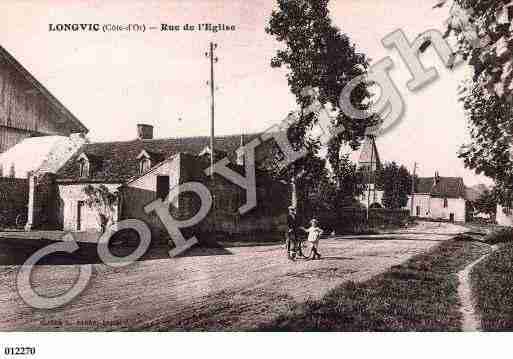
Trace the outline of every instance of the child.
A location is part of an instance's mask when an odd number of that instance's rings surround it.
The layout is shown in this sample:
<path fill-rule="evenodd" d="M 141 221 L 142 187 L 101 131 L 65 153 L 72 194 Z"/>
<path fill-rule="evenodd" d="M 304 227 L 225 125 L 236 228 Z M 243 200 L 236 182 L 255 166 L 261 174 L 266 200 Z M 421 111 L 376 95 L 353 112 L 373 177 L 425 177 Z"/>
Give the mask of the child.
<path fill-rule="evenodd" d="M 318 227 L 318 222 L 316 219 L 312 219 L 311 221 L 311 225 L 308 229 L 302 228 L 305 232 L 309 233 L 308 234 L 308 239 L 307 239 L 310 244 L 311 242 L 313 255 L 312 259 L 319 259 L 322 257 L 321 256 L 318 252 L 318 247 L 320 236 L 322 235 L 323 231 L 322 229 Z"/>

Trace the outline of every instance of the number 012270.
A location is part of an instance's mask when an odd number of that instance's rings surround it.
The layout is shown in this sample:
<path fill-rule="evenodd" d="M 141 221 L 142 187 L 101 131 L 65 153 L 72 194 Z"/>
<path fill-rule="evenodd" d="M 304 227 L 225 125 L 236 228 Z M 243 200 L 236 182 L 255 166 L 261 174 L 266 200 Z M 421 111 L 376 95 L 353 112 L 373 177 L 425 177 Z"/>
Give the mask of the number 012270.
<path fill-rule="evenodd" d="M 36 347 L 21 346 L 17 346 L 19 347 L 5 347 L 4 350 L 4 354 L 9 356 L 26 355 L 35 355 L 36 351 Z"/>

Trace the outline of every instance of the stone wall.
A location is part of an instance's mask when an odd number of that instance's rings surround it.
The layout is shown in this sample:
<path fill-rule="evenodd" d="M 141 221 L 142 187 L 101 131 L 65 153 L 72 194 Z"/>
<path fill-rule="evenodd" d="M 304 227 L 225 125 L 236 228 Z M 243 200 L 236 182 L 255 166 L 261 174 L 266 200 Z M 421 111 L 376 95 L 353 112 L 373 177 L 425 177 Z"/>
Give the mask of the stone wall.
<path fill-rule="evenodd" d="M 16 224 L 16 219 L 18 215 L 23 215 L 26 219 L 27 211 L 28 197 L 29 187 L 27 179 L 10 178 L 0 177 L 0 228 L 13 228 Z"/>
<path fill-rule="evenodd" d="M 334 231 L 338 234 L 351 233 L 358 233 L 362 231 L 376 228 L 385 225 L 399 226 L 406 223 L 409 217 L 409 210 L 405 209 L 395 209 L 371 208 L 369 211 L 369 217 L 367 220 L 367 212 L 366 208 L 347 207 L 339 209 L 338 213 L 327 213 L 318 217 L 320 222 L 319 224 L 322 229 L 329 232 Z"/>
<path fill-rule="evenodd" d="M 46 173 L 39 175 L 29 175 L 28 182 L 29 193 L 28 196 L 28 219 L 25 229 L 29 230 L 42 228 L 47 229 L 55 229 L 59 227 L 60 221 L 58 215 L 58 199 L 56 181 L 56 175 L 52 173 Z"/>

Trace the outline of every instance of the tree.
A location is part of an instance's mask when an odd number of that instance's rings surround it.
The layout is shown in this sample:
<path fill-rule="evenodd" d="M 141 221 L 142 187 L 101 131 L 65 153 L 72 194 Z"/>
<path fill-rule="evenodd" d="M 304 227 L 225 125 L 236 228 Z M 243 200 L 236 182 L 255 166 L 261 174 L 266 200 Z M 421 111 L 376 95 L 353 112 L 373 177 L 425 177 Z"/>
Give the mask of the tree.
<path fill-rule="evenodd" d="M 308 171 L 304 171 L 298 178 L 295 185 L 299 188 L 299 198 L 301 214 L 306 219 L 310 217 L 330 210 L 333 202 L 332 195 L 333 197 L 332 184 L 329 172 L 326 167 L 326 162 L 325 160 L 315 156 L 308 156 L 309 163 L 308 166 Z"/>
<path fill-rule="evenodd" d="M 303 116 L 303 110 L 312 99 L 301 95 L 306 87 L 318 88 L 319 92 L 318 100 L 324 105 L 330 104 L 336 111 L 338 107 L 338 99 L 342 89 L 352 79 L 365 73 L 368 63 L 365 54 L 357 53 L 349 38 L 333 25 L 329 17 L 328 0 L 277 0 L 278 9 L 273 11 L 266 32 L 285 45 L 271 60 L 271 67 L 285 67 L 289 70 L 287 76 L 289 86 L 301 109 L 299 120 L 288 129 L 288 137 L 295 148 L 305 147 L 310 152 L 308 156 L 295 162 L 286 175 L 290 179 L 303 175 L 310 172 L 311 159 L 317 156 L 320 145 L 318 141 L 308 136 L 308 132 L 318 120 L 314 114 Z M 354 120 L 344 115 L 342 111 L 338 111 L 338 115 L 333 120 L 333 125 L 344 125 L 344 130 L 332 139 L 328 147 L 328 159 L 333 167 L 337 166 L 341 144 L 348 141 L 355 149 L 363 138 L 365 129 L 372 120 Z M 365 85 L 361 85 L 353 91 L 353 104 L 362 109 L 368 108 L 366 102 L 370 96 Z"/>
<path fill-rule="evenodd" d="M 324 166 L 324 170 L 314 179 L 310 185 L 303 187 L 307 189 L 302 192 L 307 199 L 304 201 L 305 205 L 303 209 L 303 215 L 305 216 L 305 220 L 325 215 L 334 211 L 336 203 L 336 186 L 326 168 Z"/>
<path fill-rule="evenodd" d="M 83 188 L 83 190 L 87 197 L 85 203 L 88 207 L 93 209 L 96 211 L 98 224 L 100 225 L 101 231 L 103 234 L 107 227 L 107 225 L 114 222 L 115 207 L 118 202 L 118 193 L 112 192 L 104 185 L 94 186 L 90 184 Z"/>
<path fill-rule="evenodd" d="M 333 169 L 335 179 L 337 184 L 336 197 L 336 208 L 341 207 L 347 207 L 355 205 L 356 197 L 360 196 L 365 189 L 365 173 L 358 170 L 356 164 L 350 161 L 349 154 L 341 156 L 337 163 L 337 167 Z"/>
<path fill-rule="evenodd" d="M 496 215 L 497 205 L 497 197 L 495 192 L 490 190 L 486 189 L 481 194 L 476 201 L 474 201 L 473 205 L 475 212 L 479 213 L 483 213 L 489 215 L 491 219 Z"/>
<path fill-rule="evenodd" d="M 466 167 L 482 173 L 495 180 L 497 200 L 504 205 L 510 205 L 513 191 L 512 151 L 513 125 L 511 109 L 513 102 L 513 63 L 512 59 L 513 39 L 513 4 L 509 1 L 469 0 L 454 0 L 451 6 L 446 36 L 453 36 L 457 41 L 457 53 L 473 67 L 474 71 L 473 77 L 462 84 L 461 96 L 469 121 L 471 141 L 461 147 L 459 155 L 464 161 Z M 435 7 L 442 7 L 448 0 L 438 0 Z"/>
<path fill-rule="evenodd" d="M 383 189 L 383 197 L 382 201 L 385 208 L 394 209 L 398 209 L 406 206 L 408 201 L 408 196 L 411 191 L 411 176 L 407 168 L 402 165 L 400 166 L 395 162 L 389 162 L 384 165 L 382 169 L 377 172 L 376 186 Z"/>
<path fill-rule="evenodd" d="M 509 103 L 513 103 L 513 88 L 512 84 L 513 78 L 513 65 L 510 60 L 513 41 L 511 26 L 513 19 L 513 5 L 510 1 L 502 0 L 498 1 L 482 0 L 452 0 L 447 25 L 446 37 L 453 36 L 457 41 L 456 53 L 469 62 L 474 69 L 473 81 L 481 87 L 488 94 L 506 98 Z M 448 0 L 438 0 L 434 8 L 442 7 L 447 4 Z"/>
<path fill-rule="evenodd" d="M 460 147 L 459 156 L 463 160 L 466 167 L 474 170 L 479 174 L 483 174 L 495 180 L 497 198 L 506 200 L 510 197 L 507 193 L 513 191 L 513 174 L 510 147 L 513 136 L 512 107 L 505 99 L 495 95 L 486 96 L 480 86 L 474 85 L 471 91 L 463 100 L 469 122 L 470 142 Z"/>

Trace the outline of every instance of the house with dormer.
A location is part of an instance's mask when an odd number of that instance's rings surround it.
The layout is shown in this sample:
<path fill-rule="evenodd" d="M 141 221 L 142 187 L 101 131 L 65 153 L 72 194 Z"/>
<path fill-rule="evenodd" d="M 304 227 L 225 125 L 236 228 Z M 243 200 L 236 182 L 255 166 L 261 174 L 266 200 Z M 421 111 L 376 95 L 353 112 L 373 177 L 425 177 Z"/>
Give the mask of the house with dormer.
<path fill-rule="evenodd" d="M 126 141 L 84 143 L 56 173 L 48 173 L 39 176 L 32 186 L 31 195 L 33 199 L 29 211 L 34 227 L 41 225 L 41 213 L 55 213 L 53 218 L 44 217 L 45 227 L 75 231 L 96 231 L 100 229 L 97 213 L 87 205 L 87 195 L 84 190 L 88 186 L 104 186 L 111 192 L 117 194 L 119 200 L 115 207 L 114 222 L 129 218 L 142 220 L 150 226 L 155 237 L 165 239 L 167 234 L 155 213 L 146 214 L 143 207 L 158 198 L 164 199 L 172 188 L 180 184 L 193 181 L 202 183 L 211 191 L 213 198 L 213 210 L 199 226 L 200 232 L 221 232 L 233 234 L 240 234 L 257 231 L 268 232 L 283 230 L 286 220 L 286 212 L 289 196 L 287 185 L 275 180 L 262 168 L 257 169 L 257 207 L 245 215 L 240 215 L 237 209 L 245 203 L 245 190 L 217 174 L 212 178 L 203 171 L 210 166 L 210 137 L 164 138 L 154 138 L 152 125 L 140 124 L 137 128 L 137 136 L 134 140 Z M 215 161 L 228 157 L 231 169 L 244 175 L 244 157 L 236 152 L 239 147 L 255 138 L 259 134 L 247 135 L 220 136 L 215 138 Z M 190 218 L 196 213 L 198 198 L 193 194 L 178 197 L 170 209 L 177 217 Z M 257 162 L 262 156 L 257 147 Z"/>

